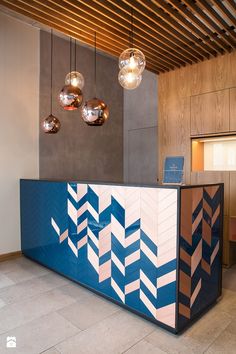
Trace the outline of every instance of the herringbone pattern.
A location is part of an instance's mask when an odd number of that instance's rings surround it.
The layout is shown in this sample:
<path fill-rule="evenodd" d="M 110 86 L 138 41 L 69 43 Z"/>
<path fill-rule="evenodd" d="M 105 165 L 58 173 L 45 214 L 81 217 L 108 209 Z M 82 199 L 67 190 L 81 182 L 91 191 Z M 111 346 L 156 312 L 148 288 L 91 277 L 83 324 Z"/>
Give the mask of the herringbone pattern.
<path fill-rule="evenodd" d="M 93 275 L 96 279 L 95 283 L 100 284 L 106 288 L 110 287 L 112 296 L 117 300 L 138 311 L 142 310 L 145 314 L 175 329 L 176 285 L 176 250 L 177 228 L 177 190 L 173 189 L 141 188 L 117 186 L 109 186 L 88 184 L 77 184 L 69 183 L 68 188 L 67 208 L 68 214 L 68 230 L 61 230 L 52 214 L 51 223 L 61 243 L 66 242 L 76 258 L 85 257 L 93 269 Z M 86 283 L 86 274 L 84 274 L 85 279 L 81 279 Z"/>
<path fill-rule="evenodd" d="M 180 246 L 180 263 L 179 296 L 179 306 L 180 322 L 184 323 L 198 313 L 204 307 L 216 299 L 219 291 L 218 283 L 216 279 L 220 276 L 220 225 L 221 203 L 221 186 L 208 186 L 181 190 L 181 223 Z"/>

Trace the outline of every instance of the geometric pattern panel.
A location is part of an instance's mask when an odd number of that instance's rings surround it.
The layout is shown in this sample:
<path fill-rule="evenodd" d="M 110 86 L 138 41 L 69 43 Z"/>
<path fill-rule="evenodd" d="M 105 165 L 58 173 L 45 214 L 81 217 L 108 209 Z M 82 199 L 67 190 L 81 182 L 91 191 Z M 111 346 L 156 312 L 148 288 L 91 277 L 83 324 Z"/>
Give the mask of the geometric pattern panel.
<path fill-rule="evenodd" d="M 182 330 L 196 317 L 214 303 L 221 293 L 221 261 L 223 198 L 223 184 L 192 187 L 144 187 L 40 181 L 34 180 L 21 180 L 20 191 L 21 215 L 21 247 L 24 255 L 65 276 L 146 317 L 176 333 Z"/>
<path fill-rule="evenodd" d="M 181 189 L 180 235 L 179 286 L 179 328 L 183 327 L 193 318 L 205 308 L 213 303 L 220 294 L 219 279 L 221 279 L 221 251 L 220 249 L 222 225 L 221 219 L 223 214 L 222 205 L 223 185 L 212 185 L 214 186 L 197 187 L 195 188 Z"/>
<path fill-rule="evenodd" d="M 48 217 L 51 221 L 52 238 L 57 234 L 58 242 L 63 249 L 67 248 L 78 265 L 79 281 L 92 287 L 133 309 L 170 327 L 175 328 L 176 306 L 176 282 L 177 264 L 176 260 L 177 248 L 177 189 L 120 186 L 95 184 L 67 183 L 67 212 L 68 220 L 67 227 L 61 228 L 60 223 L 60 216 L 56 218 L 52 212 Z M 90 270 L 88 275 L 86 269 Z"/>

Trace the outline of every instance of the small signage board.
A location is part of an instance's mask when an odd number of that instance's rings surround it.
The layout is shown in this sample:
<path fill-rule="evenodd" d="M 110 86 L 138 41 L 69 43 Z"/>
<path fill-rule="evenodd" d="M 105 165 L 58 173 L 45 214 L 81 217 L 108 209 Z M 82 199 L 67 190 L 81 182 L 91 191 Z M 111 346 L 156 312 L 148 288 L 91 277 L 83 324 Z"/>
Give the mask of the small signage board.
<path fill-rule="evenodd" d="M 183 175 L 184 161 L 184 157 L 182 156 L 169 156 L 165 158 L 164 171 L 163 177 L 164 176 L 163 180 L 163 184 L 182 184 L 183 182 Z"/>

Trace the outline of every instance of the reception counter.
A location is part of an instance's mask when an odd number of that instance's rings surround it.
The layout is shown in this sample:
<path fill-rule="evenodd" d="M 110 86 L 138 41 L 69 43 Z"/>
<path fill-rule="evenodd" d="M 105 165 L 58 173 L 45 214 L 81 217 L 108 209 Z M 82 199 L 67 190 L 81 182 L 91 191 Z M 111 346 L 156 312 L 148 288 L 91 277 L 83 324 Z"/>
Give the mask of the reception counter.
<path fill-rule="evenodd" d="M 28 257 L 144 317 L 175 333 L 180 332 L 215 302 L 221 293 L 221 268 L 223 205 L 223 184 L 196 186 L 135 186 L 104 183 L 33 180 L 21 180 L 20 185 L 21 215 L 21 241 L 23 254 Z"/>

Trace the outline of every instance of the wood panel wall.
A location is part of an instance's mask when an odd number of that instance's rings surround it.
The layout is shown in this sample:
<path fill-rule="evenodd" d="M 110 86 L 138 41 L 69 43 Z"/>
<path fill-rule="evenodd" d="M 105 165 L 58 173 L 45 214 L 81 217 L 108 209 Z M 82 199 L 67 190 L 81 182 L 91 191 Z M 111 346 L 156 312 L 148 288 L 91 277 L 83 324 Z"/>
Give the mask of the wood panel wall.
<path fill-rule="evenodd" d="M 159 75 L 159 85 L 158 94 L 159 114 L 158 118 L 159 126 L 159 162 L 160 180 L 162 180 L 163 174 L 163 162 L 166 156 L 173 155 L 181 155 L 185 157 L 184 182 L 194 184 L 224 182 L 225 186 L 225 200 L 224 215 L 225 222 L 223 262 L 228 266 L 232 264 L 236 259 L 236 244 L 229 241 L 229 224 L 231 216 L 236 216 L 236 172 L 191 172 L 191 136 L 204 136 L 236 132 L 236 50 L 234 52 L 197 64 Z"/>

